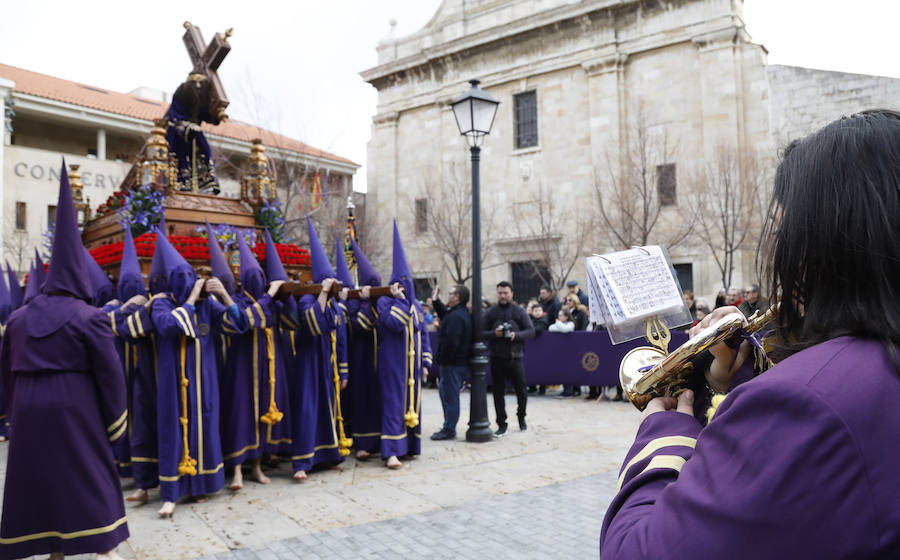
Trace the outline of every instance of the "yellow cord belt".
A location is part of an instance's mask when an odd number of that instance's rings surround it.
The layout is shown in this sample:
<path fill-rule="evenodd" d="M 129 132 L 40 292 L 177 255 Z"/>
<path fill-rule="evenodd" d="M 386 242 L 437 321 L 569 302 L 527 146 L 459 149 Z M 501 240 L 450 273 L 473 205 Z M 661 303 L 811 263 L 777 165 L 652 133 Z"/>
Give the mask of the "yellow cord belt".
<path fill-rule="evenodd" d="M 407 327 L 407 354 L 408 358 L 407 369 L 407 390 L 409 406 L 404 416 L 406 426 L 410 428 L 414 428 L 418 426 L 419 418 L 415 408 L 415 377 L 414 373 L 415 369 L 415 349 L 414 326 L 415 309 L 411 306 L 410 311 L 410 316 Z"/>
<path fill-rule="evenodd" d="M 269 407 L 267 413 L 260 418 L 261 422 L 272 425 L 282 420 L 284 414 L 279 411 L 276 404 L 275 395 L 276 380 L 275 369 L 275 358 L 274 335 L 272 327 L 264 329 L 266 335 L 267 347 L 268 368 L 270 392 Z"/>
<path fill-rule="evenodd" d="M 196 466 L 197 461 L 190 457 L 189 446 L 188 401 L 187 390 L 189 382 L 186 373 L 186 337 L 182 335 L 181 339 L 180 360 L 182 413 L 180 417 L 180 422 L 182 426 L 183 436 L 183 451 L 181 459 L 178 466 L 178 471 L 179 475 L 188 475 L 193 476 L 197 474 Z M 201 372 L 196 372 L 198 376 Z"/>
<path fill-rule="evenodd" d="M 331 349 L 333 368 L 333 372 L 335 387 L 335 400 L 336 416 L 338 421 L 339 439 L 339 452 L 341 456 L 345 456 L 349 455 L 353 442 L 352 438 L 347 438 L 345 433 L 343 421 L 340 394 L 340 380 L 336 350 L 336 332 L 331 331 Z"/>

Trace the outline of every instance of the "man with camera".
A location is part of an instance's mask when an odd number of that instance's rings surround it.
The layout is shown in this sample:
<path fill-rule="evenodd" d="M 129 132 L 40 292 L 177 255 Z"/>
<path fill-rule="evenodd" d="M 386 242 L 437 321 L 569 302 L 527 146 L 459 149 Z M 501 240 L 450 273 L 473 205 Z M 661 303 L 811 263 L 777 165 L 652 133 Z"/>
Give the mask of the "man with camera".
<path fill-rule="evenodd" d="M 513 287 L 508 281 L 501 281 L 497 286 L 497 297 L 498 303 L 487 310 L 483 318 L 483 338 L 489 345 L 490 367 L 498 429 L 494 436 L 501 437 L 507 433 L 507 417 L 505 409 L 505 391 L 507 378 L 512 381 L 517 397 L 517 413 L 520 430 L 527 430 L 526 417 L 527 393 L 524 368 L 522 363 L 524 340 L 534 337 L 534 327 L 525 310 L 513 302 Z"/>
<path fill-rule="evenodd" d="M 439 286 L 435 287 L 432 297 L 434 308 L 441 322 L 439 333 L 439 342 L 435 359 L 440 368 L 440 376 L 438 388 L 444 415 L 444 424 L 441 430 L 431 435 L 431 440 L 443 440 L 454 439 L 456 435 L 456 427 L 460 412 L 459 395 L 462 384 L 467 375 L 472 339 L 472 319 L 467 307 L 469 299 L 469 289 L 462 285 L 456 285 L 451 288 L 446 306 L 439 296 Z"/>

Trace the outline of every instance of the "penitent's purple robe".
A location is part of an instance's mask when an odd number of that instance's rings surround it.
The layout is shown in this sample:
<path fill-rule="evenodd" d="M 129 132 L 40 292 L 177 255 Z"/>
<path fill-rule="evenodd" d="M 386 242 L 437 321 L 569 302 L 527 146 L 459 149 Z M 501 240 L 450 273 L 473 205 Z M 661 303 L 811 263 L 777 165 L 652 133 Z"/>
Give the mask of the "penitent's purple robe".
<path fill-rule="evenodd" d="M 0 384 L 0 437 L 8 438 L 9 428 L 9 423 L 6 411 L 5 400 L 6 402 L 5 393 L 2 382 Z M 0 344 L 2 344 L 3 337 L 5 336 L 6 322 L 0 322 Z"/>
<path fill-rule="evenodd" d="M 730 392 L 705 429 L 694 417 L 673 411 L 653 413 L 642 422 L 619 477 L 620 490 L 607 511 L 601 535 L 602 559 L 687 558 L 759 559 L 764 558 L 900 558 L 900 444 L 900 377 L 882 343 L 844 336 L 807 348 Z"/>
<path fill-rule="evenodd" d="M 131 431 L 131 396 L 132 392 L 131 369 L 125 360 L 131 356 L 125 352 L 125 343 L 117 336 L 114 323 L 119 320 L 117 314 L 121 308 L 120 303 L 105 303 L 100 308 L 109 318 L 109 323 L 115 337 L 116 351 L 121 364 L 126 388 L 129 427 Z M 132 469 L 130 445 L 130 437 L 125 437 L 118 440 L 113 447 L 113 451 L 116 463 L 117 471 L 121 478 L 132 478 Z"/>
<path fill-rule="evenodd" d="M 421 392 L 423 368 L 432 366 L 430 344 L 423 317 L 407 300 L 388 297 L 380 297 L 377 304 L 378 335 L 380 339 L 378 350 L 378 375 L 382 405 L 381 440 L 381 454 L 383 458 L 393 456 L 416 455 L 421 454 Z M 410 410 L 418 420 L 415 427 L 408 426 L 404 417 Z"/>
<path fill-rule="evenodd" d="M 245 318 L 235 305 L 228 310 L 212 297 L 197 302 L 196 307 L 188 305 L 177 306 L 172 296 L 155 300 L 152 305 L 151 316 L 157 336 L 157 371 L 157 420 L 159 444 L 159 476 L 162 500 L 174 502 L 185 495 L 197 496 L 216 492 L 224 486 L 224 467 L 220 436 L 218 373 L 216 369 L 215 338 L 220 330 L 230 334 L 244 332 L 247 327 Z M 182 371 L 187 380 L 188 455 L 195 461 L 196 474 L 179 474 L 179 466 L 184 450 L 182 427 L 179 420 L 184 409 L 181 388 Z"/>
<path fill-rule="evenodd" d="M 111 445 L 127 435 L 126 389 L 107 316 L 100 310 L 72 297 L 39 295 L 25 307 L 11 314 L 0 352 L 0 369 L 12 425 L 0 530 L 0 558 L 17 558 L 57 551 L 66 555 L 111 550 L 129 536 L 119 480 L 116 471 Z"/>
<path fill-rule="evenodd" d="M 289 455 L 291 451 L 289 401 L 283 351 L 278 325 L 281 304 L 272 300 L 267 294 L 256 300 L 245 292 L 234 297 L 247 320 L 250 329 L 244 334 L 230 336 L 225 367 L 221 379 L 221 431 L 225 467 L 231 467 L 267 454 Z M 275 406 L 284 417 L 274 423 L 263 422 L 261 418 L 275 419 L 268 415 L 272 392 L 272 378 L 274 378 Z"/>
<path fill-rule="evenodd" d="M 348 384 L 350 416 L 352 420 L 352 436 L 355 449 L 374 453 L 380 452 L 382 411 L 377 366 L 377 346 L 378 342 L 375 317 L 369 300 L 349 300 L 347 304 L 348 324 L 347 323 L 350 377 L 351 382 Z"/>
<path fill-rule="evenodd" d="M 156 339 L 149 311 L 144 305 L 131 304 L 118 309 L 110 314 L 110 320 L 121 347 L 121 353 L 126 379 L 129 385 L 129 446 L 131 470 L 136 486 L 141 489 L 149 489 L 158 486 L 157 395 Z"/>
<path fill-rule="evenodd" d="M 334 316 L 331 306 L 326 305 L 323 312 L 316 298 L 310 295 L 304 295 L 297 304 L 296 311 L 284 319 L 285 326 L 292 330 L 285 335 L 288 364 L 287 372 L 291 405 L 291 419 L 292 459 L 294 472 L 301 470 L 308 471 L 318 463 L 338 463 L 344 460 L 339 453 L 335 411 L 335 389 L 332 360 L 332 334 L 335 328 Z"/>

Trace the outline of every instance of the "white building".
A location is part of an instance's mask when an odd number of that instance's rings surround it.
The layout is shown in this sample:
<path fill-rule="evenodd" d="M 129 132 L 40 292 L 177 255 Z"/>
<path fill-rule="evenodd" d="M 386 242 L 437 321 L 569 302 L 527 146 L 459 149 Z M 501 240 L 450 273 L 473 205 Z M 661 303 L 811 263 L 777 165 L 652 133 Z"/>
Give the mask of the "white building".
<path fill-rule="evenodd" d="M 0 182 L 0 263 L 4 258 L 21 273 L 26 271 L 35 247 L 42 248 L 42 235 L 55 211 L 61 158 L 65 156 L 66 164 L 79 164 L 86 197 L 94 211 L 116 191 L 152 127 L 152 121 L 165 115 L 169 99 L 165 93 L 143 88 L 124 94 L 0 64 L 0 106 L 5 107 L 0 148 L 0 156 L 3 166 Z M 245 123 L 229 121 L 215 127 L 205 127 L 210 144 L 217 153 L 240 164 L 249 156 L 252 139 L 261 138 L 270 159 L 286 161 L 293 165 L 329 173 L 330 183 L 334 188 L 352 192 L 352 176 L 360 166 L 347 159 Z M 217 170 L 224 196 L 239 196 L 239 172 L 222 165 Z"/>
<path fill-rule="evenodd" d="M 532 263 L 547 259 L 546 240 L 568 259 L 623 248 L 609 235 L 611 228 L 602 219 L 598 190 L 609 208 L 614 207 L 614 179 L 619 181 L 640 137 L 645 134 L 651 145 L 646 170 L 660 220 L 647 242 L 671 246 L 707 184 L 698 175 L 726 150 L 759 158 L 770 175 L 779 145 L 841 115 L 870 106 L 897 106 L 900 80 L 767 65 L 767 49 L 753 42 L 742 20 L 743 0 L 444 0 L 431 21 L 411 36 L 387 39 L 378 44 L 378 65 L 361 73 L 379 92 L 368 150 L 368 213 L 397 217 L 401 231 L 410 239 L 408 254 L 420 276 L 448 283 L 451 276 L 427 231 L 439 210 L 434 193 L 468 181 L 468 151 L 457 130 L 450 106 L 474 77 L 501 105 L 481 155 L 482 203 L 495 217 L 483 234 L 491 248 L 483 264 L 486 295 L 493 283 L 505 278 L 528 288 L 517 292 L 518 299 L 536 294 Z M 700 235 L 694 233 L 669 251 L 684 286 L 711 297 L 722 284 L 720 270 Z M 755 281 L 755 243 L 735 253 L 733 285 Z M 586 237 L 576 234 L 581 219 L 595 218 Z M 584 283 L 584 267 L 579 261 L 568 276 Z M 552 224 L 537 232 L 534 224 L 549 219 Z"/>

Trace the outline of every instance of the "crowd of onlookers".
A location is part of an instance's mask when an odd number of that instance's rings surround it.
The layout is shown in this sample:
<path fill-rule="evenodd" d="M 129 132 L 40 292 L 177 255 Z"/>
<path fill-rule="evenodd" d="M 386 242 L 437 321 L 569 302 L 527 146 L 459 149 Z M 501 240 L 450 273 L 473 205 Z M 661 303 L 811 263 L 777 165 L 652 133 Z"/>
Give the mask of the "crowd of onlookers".
<path fill-rule="evenodd" d="M 498 283 L 498 300 L 495 306 L 482 298 L 482 305 L 485 310 L 483 336 L 491 352 L 491 372 L 499 372 L 500 385 L 495 385 L 494 398 L 498 416 L 498 437 L 506 433 L 506 417 L 503 403 L 506 381 L 510 381 L 517 395 L 517 411 L 520 429 L 526 429 L 525 414 L 525 373 L 521 361 L 522 344 L 526 338 L 536 337 L 545 332 L 564 333 L 605 330 L 602 325 L 590 321 L 587 296 L 576 281 L 568 281 L 566 294 L 561 300 L 549 286 L 541 287 L 538 297 L 521 304 L 514 301 L 512 287 L 508 282 Z M 723 306 L 735 306 L 748 318 L 758 311 L 765 312 L 768 304 L 760 295 L 759 285 L 751 284 L 740 290 L 736 287 L 720 290 L 712 307 L 704 298 L 696 298 L 692 290 L 683 290 L 683 300 L 691 315 L 691 323 L 677 327 L 683 330 L 695 325 L 714 309 Z M 442 318 L 447 321 L 448 307 L 439 300 L 437 287 L 431 297 L 422 302 L 428 331 L 440 331 Z M 459 363 L 459 375 L 454 374 L 453 389 L 441 390 L 445 413 L 452 410 L 453 426 L 458 413 L 458 399 L 449 397 L 460 387 L 465 391 L 469 368 Z M 620 401 L 624 398 L 621 386 L 602 387 L 590 386 L 584 399 Z M 557 397 L 564 398 L 581 396 L 584 387 L 575 385 L 563 385 Z M 432 439 L 446 439 L 455 437 L 455 428 L 448 424 Z M 526 393 L 543 395 L 553 388 L 542 385 L 529 385 Z M 471 313 L 471 303 L 466 290 L 463 304 Z M 441 331 L 441 346 L 448 345 L 446 333 Z M 451 293 L 459 293 L 466 289 L 462 286 L 456 286 Z M 427 386 L 436 387 L 436 381 L 429 378 Z M 520 339 L 510 338 L 510 333 L 519 333 Z M 466 331 L 466 341 L 470 340 L 470 331 Z"/>

